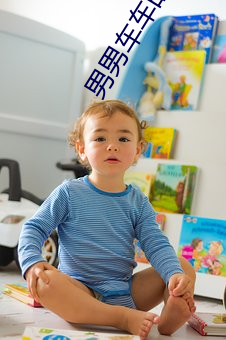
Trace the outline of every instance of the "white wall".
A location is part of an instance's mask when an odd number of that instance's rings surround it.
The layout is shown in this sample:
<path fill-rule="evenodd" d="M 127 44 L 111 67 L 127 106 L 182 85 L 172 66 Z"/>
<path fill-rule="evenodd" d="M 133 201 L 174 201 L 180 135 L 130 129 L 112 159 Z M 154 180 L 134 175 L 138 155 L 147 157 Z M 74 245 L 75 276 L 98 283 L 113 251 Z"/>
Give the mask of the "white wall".
<path fill-rule="evenodd" d="M 36 20 L 64 31 L 84 41 L 86 45 L 87 50 L 92 50 L 102 46 L 112 45 L 116 38 L 116 33 L 120 33 L 128 21 L 130 15 L 130 11 L 135 9 L 139 2 L 138 0 L 60 0 L 0 0 L 0 9 L 10 11 Z M 167 0 L 162 4 L 162 8 L 156 10 L 154 18 L 166 15 L 183 15 L 190 14 L 209 13 L 213 12 L 219 16 L 220 20 L 226 20 L 226 0 Z M 148 1 L 144 1 L 149 5 Z"/>

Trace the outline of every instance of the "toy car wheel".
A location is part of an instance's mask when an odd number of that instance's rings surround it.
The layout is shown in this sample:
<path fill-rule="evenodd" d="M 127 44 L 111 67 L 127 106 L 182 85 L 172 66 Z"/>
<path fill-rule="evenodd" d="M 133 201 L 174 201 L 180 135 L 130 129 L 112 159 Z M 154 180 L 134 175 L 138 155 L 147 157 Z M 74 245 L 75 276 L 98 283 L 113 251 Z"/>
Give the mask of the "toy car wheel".
<path fill-rule="evenodd" d="M 0 266 L 6 266 L 12 262 L 14 258 L 13 253 L 13 248 L 6 247 L 4 246 L 0 246 Z"/>
<path fill-rule="evenodd" d="M 50 264 L 54 266 L 57 266 L 58 264 L 58 238 L 56 232 L 53 232 L 46 241 L 42 249 L 42 255 L 45 260 Z"/>

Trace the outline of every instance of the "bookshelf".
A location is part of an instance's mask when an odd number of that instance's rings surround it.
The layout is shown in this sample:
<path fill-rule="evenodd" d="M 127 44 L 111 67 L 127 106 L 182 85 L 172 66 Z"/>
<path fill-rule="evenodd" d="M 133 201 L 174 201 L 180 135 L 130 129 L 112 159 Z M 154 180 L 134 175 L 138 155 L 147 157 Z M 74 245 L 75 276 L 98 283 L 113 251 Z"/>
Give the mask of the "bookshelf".
<path fill-rule="evenodd" d="M 192 214 L 203 217 L 212 218 L 226 219 L 226 182 L 225 178 L 226 170 L 226 99 L 225 91 L 226 73 L 226 64 L 208 64 L 205 69 L 198 110 L 194 111 L 158 111 L 153 125 L 163 127 L 173 127 L 178 130 L 178 134 L 175 146 L 174 159 L 170 160 L 165 160 L 141 158 L 133 170 L 148 171 L 155 174 L 157 164 L 161 162 L 197 165 L 199 170 L 192 209 Z M 212 298 L 222 299 L 225 285 L 225 277 L 220 277 L 213 275 L 208 275 L 208 282 L 206 274 L 197 273 L 197 281 L 195 294 Z M 146 55 L 146 50 L 142 53 L 141 49 L 147 47 L 147 43 L 151 36 L 154 35 L 153 41 L 156 42 L 156 37 L 159 33 L 160 25 L 164 18 L 155 21 L 148 31 L 140 46 L 139 53 L 135 53 L 128 67 L 127 71 L 130 75 L 129 82 L 131 81 L 132 73 L 135 67 L 134 74 L 138 75 L 138 69 L 143 70 L 137 79 L 137 82 L 144 80 L 143 66 L 139 61 L 140 55 L 142 64 Z M 176 214 L 166 214 L 167 216 L 165 227 L 165 231 L 175 249 L 177 250 L 180 235 L 182 215 Z M 138 90 L 138 83 L 132 89 L 125 74 L 118 96 L 121 99 L 129 99 L 136 104 L 140 95 L 144 89 L 141 84 Z M 154 57 L 156 50 L 155 43 L 153 44 L 155 51 L 151 51 L 150 55 Z M 125 91 L 128 85 L 128 92 Z M 143 266 L 139 265 L 139 269 Z"/>

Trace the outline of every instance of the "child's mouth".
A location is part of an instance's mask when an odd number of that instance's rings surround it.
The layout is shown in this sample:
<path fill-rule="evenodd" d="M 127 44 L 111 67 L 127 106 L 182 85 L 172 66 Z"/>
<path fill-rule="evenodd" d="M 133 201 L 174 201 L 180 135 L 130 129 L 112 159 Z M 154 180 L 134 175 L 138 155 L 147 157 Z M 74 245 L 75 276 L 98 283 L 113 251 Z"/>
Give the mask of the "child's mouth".
<path fill-rule="evenodd" d="M 110 157 L 106 159 L 106 162 L 109 163 L 114 164 L 115 163 L 119 163 L 119 160 L 118 159 L 113 157 Z"/>

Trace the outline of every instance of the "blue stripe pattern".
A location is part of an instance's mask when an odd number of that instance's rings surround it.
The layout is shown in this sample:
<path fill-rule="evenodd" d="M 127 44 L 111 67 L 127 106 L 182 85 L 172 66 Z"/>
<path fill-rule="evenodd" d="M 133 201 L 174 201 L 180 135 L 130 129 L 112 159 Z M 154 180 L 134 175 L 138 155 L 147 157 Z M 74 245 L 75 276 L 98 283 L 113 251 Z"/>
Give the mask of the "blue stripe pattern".
<path fill-rule="evenodd" d="M 107 193 L 96 188 L 89 181 L 88 176 L 77 179 L 66 180 L 51 193 L 33 217 L 24 224 L 20 237 L 18 251 L 23 275 L 32 264 L 42 261 L 41 249 L 47 237 L 57 228 L 59 239 L 59 269 L 72 277 L 81 281 L 105 297 L 110 296 L 130 294 L 130 283 L 133 270 L 136 265 L 134 258 L 134 249 L 133 242 L 135 237 L 139 240 L 148 260 L 160 274 L 165 282 L 167 283 L 172 274 L 182 272 L 178 259 L 166 236 L 161 231 L 155 221 L 155 213 L 146 196 L 137 188 L 129 185 L 125 191 L 117 193 Z"/>

